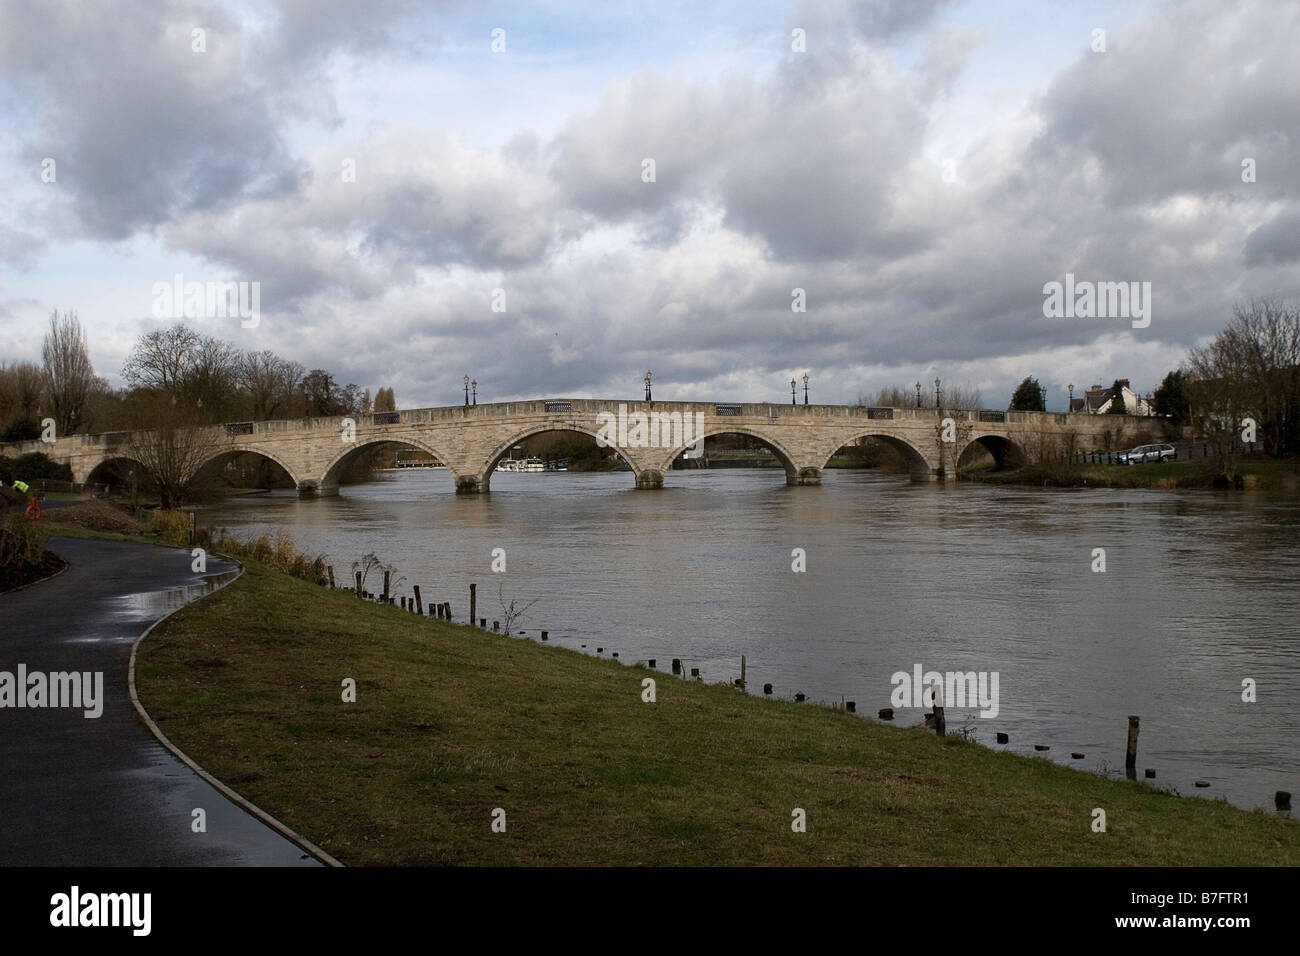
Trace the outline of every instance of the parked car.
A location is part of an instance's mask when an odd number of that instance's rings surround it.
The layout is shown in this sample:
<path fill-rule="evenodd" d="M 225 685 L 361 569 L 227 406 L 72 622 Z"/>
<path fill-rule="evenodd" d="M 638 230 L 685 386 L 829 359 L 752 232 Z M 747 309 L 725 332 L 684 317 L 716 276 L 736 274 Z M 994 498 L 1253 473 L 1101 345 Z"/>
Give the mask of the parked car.
<path fill-rule="evenodd" d="M 1136 446 L 1128 451 L 1117 453 L 1117 463 L 1130 465 L 1148 462 L 1157 462 L 1176 459 L 1176 452 L 1173 445 L 1165 443 Z"/>

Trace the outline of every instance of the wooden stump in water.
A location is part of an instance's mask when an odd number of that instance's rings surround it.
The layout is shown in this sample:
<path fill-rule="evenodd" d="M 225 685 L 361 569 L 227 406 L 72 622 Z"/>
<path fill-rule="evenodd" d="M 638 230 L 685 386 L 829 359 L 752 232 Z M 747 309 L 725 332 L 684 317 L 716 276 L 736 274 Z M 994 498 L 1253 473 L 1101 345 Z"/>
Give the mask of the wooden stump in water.
<path fill-rule="evenodd" d="M 1137 746 L 1139 731 L 1139 716 L 1129 715 L 1128 720 L 1128 733 L 1126 751 L 1126 776 L 1130 779 L 1136 779 L 1136 768 Z"/>

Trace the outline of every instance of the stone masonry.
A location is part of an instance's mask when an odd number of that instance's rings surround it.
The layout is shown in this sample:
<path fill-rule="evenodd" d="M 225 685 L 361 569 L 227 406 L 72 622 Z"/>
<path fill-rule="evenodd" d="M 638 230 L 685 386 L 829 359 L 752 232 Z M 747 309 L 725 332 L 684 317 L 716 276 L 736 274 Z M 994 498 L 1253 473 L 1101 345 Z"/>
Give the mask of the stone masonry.
<path fill-rule="evenodd" d="M 701 422 L 705 436 L 739 432 L 767 442 L 785 469 L 788 485 L 819 485 L 823 467 L 839 448 L 865 436 L 879 438 L 901 451 L 915 480 L 953 478 L 957 461 L 972 443 L 982 444 L 1000 465 L 1012 465 L 1040 454 L 1042 449 L 1083 451 L 1123 447 L 1137 435 L 1158 428 L 1157 420 L 1132 416 L 864 407 L 860 406 L 694 403 L 567 399 L 417 409 L 344 417 L 228 424 L 211 429 L 212 462 L 248 451 L 270 458 L 286 470 L 304 497 L 337 494 L 340 476 L 351 458 L 377 443 L 400 443 L 419 449 L 446 464 L 460 493 L 487 493 L 495 466 L 521 440 L 544 431 L 570 430 L 596 436 L 604 422 L 621 414 L 631 425 L 622 436 L 608 427 L 603 434 L 630 465 L 637 489 L 661 488 L 674 460 L 695 440 L 694 423 Z M 131 458 L 131 434 L 111 433 L 0 445 L 0 454 L 12 457 L 33 450 L 70 465 L 75 481 L 86 482 L 105 461 Z"/>

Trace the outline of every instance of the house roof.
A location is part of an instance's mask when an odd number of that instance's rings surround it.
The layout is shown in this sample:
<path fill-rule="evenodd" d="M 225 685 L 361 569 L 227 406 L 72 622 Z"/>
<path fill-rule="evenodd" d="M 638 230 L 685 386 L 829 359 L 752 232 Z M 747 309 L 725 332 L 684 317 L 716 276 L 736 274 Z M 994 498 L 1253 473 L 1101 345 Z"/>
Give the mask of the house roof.
<path fill-rule="evenodd" d="M 1092 413 L 1096 413 L 1106 406 L 1112 399 L 1114 390 L 1113 386 L 1107 387 L 1096 386 L 1085 390 L 1082 398 L 1071 399 L 1070 410 Z M 1119 380 L 1122 388 L 1134 396 L 1135 406 L 1140 406 L 1145 400 L 1130 388 L 1126 380 Z"/>

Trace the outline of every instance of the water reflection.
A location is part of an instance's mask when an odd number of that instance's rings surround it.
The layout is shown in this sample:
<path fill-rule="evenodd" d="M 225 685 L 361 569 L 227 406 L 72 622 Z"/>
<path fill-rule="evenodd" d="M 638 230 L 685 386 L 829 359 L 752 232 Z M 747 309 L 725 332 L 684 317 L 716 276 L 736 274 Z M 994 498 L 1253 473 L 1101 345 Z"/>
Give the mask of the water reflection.
<path fill-rule="evenodd" d="M 192 585 L 123 595 L 115 598 L 112 610 L 115 616 L 121 619 L 136 621 L 148 621 L 160 618 L 200 597 L 207 595 L 228 583 L 238 575 L 238 568 L 227 571 L 206 575 L 201 582 Z"/>

